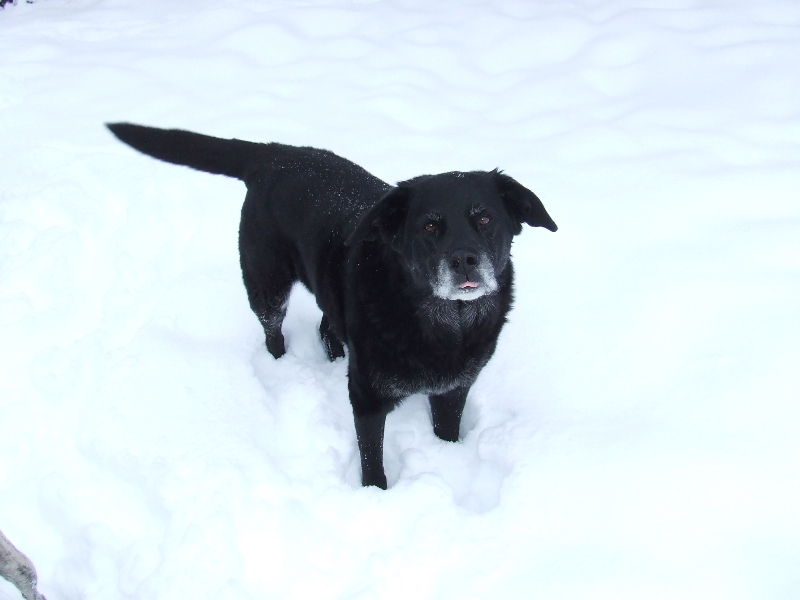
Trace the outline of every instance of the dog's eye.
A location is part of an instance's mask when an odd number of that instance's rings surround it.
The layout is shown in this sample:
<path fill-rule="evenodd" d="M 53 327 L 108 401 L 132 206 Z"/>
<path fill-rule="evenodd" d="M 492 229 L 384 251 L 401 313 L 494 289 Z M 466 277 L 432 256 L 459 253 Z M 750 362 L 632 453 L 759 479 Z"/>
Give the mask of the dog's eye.
<path fill-rule="evenodd" d="M 426 232 L 431 233 L 436 233 L 437 231 L 437 227 L 434 223 L 430 222 L 429 222 L 425 224 L 423 228 Z"/>
<path fill-rule="evenodd" d="M 491 218 L 487 215 L 483 215 L 477 220 L 478 225 L 482 226 L 486 226 L 487 225 L 491 222 Z"/>

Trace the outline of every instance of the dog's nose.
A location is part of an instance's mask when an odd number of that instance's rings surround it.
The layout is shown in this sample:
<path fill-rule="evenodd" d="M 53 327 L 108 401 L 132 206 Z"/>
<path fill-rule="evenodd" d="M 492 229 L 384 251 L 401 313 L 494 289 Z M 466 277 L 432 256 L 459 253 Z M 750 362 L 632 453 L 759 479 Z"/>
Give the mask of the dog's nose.
<path fill-rule="evenodd" d="M 460 249 L 451 253 L 449 263 L 452 269 L 459 273 L 469 275 L 477 265 L 478 261 L 476 252 L 468 249 Z"/>

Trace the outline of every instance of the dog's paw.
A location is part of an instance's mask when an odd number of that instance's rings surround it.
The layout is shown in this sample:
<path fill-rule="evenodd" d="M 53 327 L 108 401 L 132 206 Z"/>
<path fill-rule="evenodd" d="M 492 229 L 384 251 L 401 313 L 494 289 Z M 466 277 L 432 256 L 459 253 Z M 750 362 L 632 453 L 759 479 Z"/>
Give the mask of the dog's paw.
<path fill-rule="evenodd" d="M 388 489 L 387 488 L 387 481 L 386 477 L 384 473 L 371 473 L 362 475 L 362 487 L 374 486 L 384 490 Z"/>
<path fill-rule="evenodd" d="M 332 362 L 339 358 L 343 358 L 345 356 L 344 347 L 339 341 L 331 337 L 323 337 L 322 341 L 328 360 Z"/>
<path fill-rule="evenodd" d="M 320 337 L 328 359 L 332 362 L 339 358 L 343 358 L 345 355 L 343 345 L 333 332 L 330 327 L 327 317 L 323 316 L 319 328 Z"/>
<path fill-rule="evenodd" d="M 446 426 L 434 424 L 434 432 L 437 437 L 444 441 L 451 442 L 459 442 L 459 429 L 458 424 L 454 425 Z"/>
<path fill-rule="evenodd" d="M 266 344 L 267 349 L 274 358 L 277 359 L 284 355 L 286 352 L 285 344 L 283 335 L 280 332 L 276 335 L 267 337 Z"/>

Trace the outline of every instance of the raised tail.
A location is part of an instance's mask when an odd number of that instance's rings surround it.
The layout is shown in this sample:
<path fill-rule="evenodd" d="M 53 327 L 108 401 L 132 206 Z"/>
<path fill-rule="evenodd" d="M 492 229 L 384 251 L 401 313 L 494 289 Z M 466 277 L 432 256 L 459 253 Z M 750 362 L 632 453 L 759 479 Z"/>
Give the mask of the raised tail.
<path fill-rule="evenodd" d="M 260 144 L 234 139 L 223 139 L 176 129 L 162 129 L 126 123 L 112 123 L 106 125 L 118 139 L 143 153 L 167 162 L 186 166 L 202 171 L 229 176 L 243 180 L 256 155 Z"/>

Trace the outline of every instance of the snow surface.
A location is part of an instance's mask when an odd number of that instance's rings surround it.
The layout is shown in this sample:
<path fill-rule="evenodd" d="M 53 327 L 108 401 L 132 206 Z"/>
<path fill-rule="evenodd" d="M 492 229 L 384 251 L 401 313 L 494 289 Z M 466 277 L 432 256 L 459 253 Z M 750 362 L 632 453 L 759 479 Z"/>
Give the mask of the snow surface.
<path fill-rule="evenodd" d="M 41 590 L 49 599 L 436 598 L 799 598 L 800 578 L 800 7 L 795 0 L 378 1 L 131 0 L 22 0 L 0 11 L 0 528 L 37 565 Z M 122 120 L 242 139 L 318 146 L 335 151 L 391 182 L 426 173 L 500 167 L 538 193 L 560 228 L 557 233 L 527 229 L 514 243 L 518 301 L 495 354 L 471 393 L 458 445 L 434 438 L 424 397 L 412 397 L 388 419 L 386 438 L 387 491 L 361 488 L 344 361 L 328 364 L 315 332 L 319 314 L 308 292 L 295 291 L 285 326 L 289 354 L 276 362 L 266 353 L 259 324 L 249 309 L 239 272 L 236 237 L 243 184 L 150 160 L 113 139 L 102 123 Z M 20 597 L 3 582 L 0 600 Z"/>

